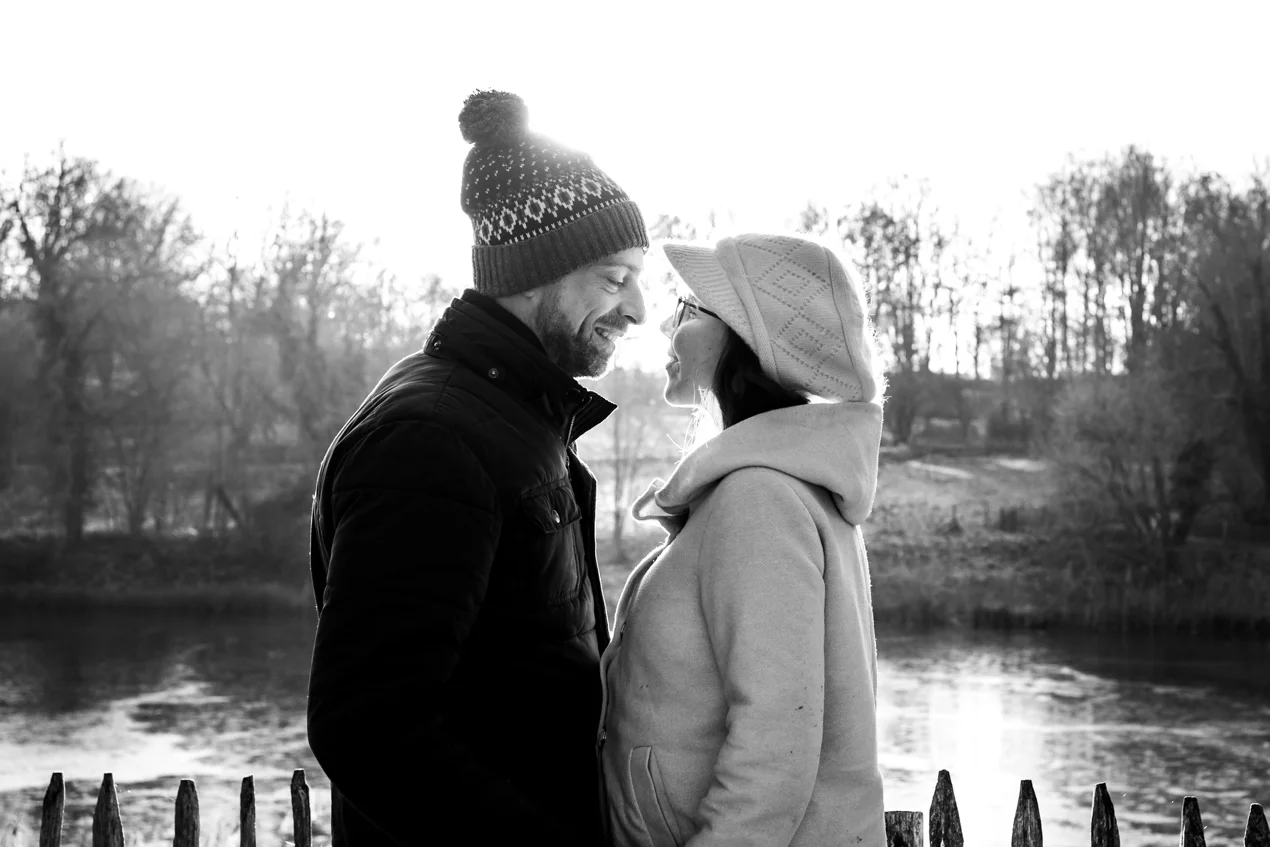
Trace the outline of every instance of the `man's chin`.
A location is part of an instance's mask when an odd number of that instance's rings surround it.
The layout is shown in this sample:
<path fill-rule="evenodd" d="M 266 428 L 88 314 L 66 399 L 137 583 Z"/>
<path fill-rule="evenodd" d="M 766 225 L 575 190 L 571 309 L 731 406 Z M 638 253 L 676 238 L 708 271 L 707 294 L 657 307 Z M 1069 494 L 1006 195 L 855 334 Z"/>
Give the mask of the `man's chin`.
<path fill-rule="evenodd" d="M 609 342 L 601 344 L 588 341 L 579 344 L 579 352 L 583 354 L 578 357 L 580 362 L 585 363 L 581 376 L 594 379 L 601 377 L 609 371 L 616 351 L 615 343 Z"/>
<path fill-rule="evenodd" d="M 607 373 L 613 360 L 614 349 L 601 349 L 597 346 L 588 345 L 585 349 L 573 348 L 563 362 L 557 361 L 557 366 L 572 378 L 579 378 L 598 379 Z"/>
<path fill-rule="evenodd" d="M 602 355 L 594 358 L 588 359 L 584 372 L 576 375 L 579 378 L 599 379 L 605 375 L 610 371 L 613 360 L 612 354 L 606 353 Z"/>

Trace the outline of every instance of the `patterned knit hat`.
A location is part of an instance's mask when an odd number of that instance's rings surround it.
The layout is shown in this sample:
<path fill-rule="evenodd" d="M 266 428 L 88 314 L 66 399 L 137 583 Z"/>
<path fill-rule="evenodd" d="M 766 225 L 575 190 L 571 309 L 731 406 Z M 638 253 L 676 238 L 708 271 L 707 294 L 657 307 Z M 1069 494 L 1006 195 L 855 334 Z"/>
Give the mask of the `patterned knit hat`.
<path fill-rule="evenodd" d="M 734 330 L 758 357 L 764 374 L 786 388 L 828 400 L 877 402 L 886 380 L 877 367 L 876 341 L 865 309 L 862 285 L 830 249 L 809 240 L 788 236 L 751 234 L 721 239 L 714 247 L 668 244 L 663 248 L 671 264 L 700 301 Z"/>
<path fill-rule="evenodd" d="M 473 249 L 474 287 L 489 296 L 505 296 L 547 284 L 608 255 L 638 246 L 648 249 L 647 231 L 637 205 L 584 153 L 572 151 L 540 135 L 528 133 L 528 109 L 518 96 L 500 91 L 477 91 L 467 98 L 458 119 L 463 138 L 474 145 L 465 160 L 460 204 L 473 223 L 475 242 Z"/>

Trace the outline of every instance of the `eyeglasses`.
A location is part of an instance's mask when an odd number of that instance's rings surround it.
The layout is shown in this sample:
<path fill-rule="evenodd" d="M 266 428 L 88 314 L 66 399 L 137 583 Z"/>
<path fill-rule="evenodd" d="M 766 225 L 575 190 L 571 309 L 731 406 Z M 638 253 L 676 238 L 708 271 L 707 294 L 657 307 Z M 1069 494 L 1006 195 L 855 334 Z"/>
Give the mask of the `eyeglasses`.
<path fill-rule="evenodd" d="M 672 329 L 677 328 L 688 314 L 695 315 L 698 313 L 704 314 L 721 320 L 718 314 L 705 308 L 699 304 L 689 301 L 682 297 L 680 297 L 677 302 L 672 323 Z"/>

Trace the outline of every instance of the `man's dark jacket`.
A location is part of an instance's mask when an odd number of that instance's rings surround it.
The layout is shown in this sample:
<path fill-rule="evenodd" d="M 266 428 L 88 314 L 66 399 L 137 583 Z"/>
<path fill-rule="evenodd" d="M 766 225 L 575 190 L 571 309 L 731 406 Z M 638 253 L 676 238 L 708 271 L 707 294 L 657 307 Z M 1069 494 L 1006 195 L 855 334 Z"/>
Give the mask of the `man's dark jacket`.
<path fill-rule="evenodd" d="M 320 613 L 309 684 L 308 727 L 310 746 L 332 783 L 335 844 L 595 844 L 599 841 L 598 777 L 595 750 L 600 704 L 599 655 L 608 642 L 608 625 L 594 552 L 595 480 L 571 448 L 574 440 L 615 408 L 552 365 L 533 332 L 490 298 L 468 290 L 445 311 L 423 349 L 392 367 L 333 441 L 319 472 L 312 519 L 311 568 Z"/>

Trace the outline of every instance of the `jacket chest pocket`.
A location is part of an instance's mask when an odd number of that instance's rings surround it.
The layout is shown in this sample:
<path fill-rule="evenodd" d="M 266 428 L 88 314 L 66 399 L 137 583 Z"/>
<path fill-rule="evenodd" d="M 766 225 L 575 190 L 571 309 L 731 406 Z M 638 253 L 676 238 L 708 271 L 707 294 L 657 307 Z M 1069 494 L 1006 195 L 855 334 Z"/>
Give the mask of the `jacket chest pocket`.
<path fill-rule="evenodd" d="M 525 524 L 525 546 L 524 555 L 538 564 L 529 571 L 539 577 L 537 595 L 550 602 L 575 599 L 585 580 L 585 560 L 582 549 L 581 512 L 567 479 L 525 492 L 520 499 L 520 511 Z"/>
<path fill-rule="evenodd" d="M 521 496 L 521 510 L 530 523 L 544 534 L 553 534 L 565 530 L 572 524 L 580 520 L 581 512 L 568 481 L 564 480 L 544 488 L 532 490 Z"/>

